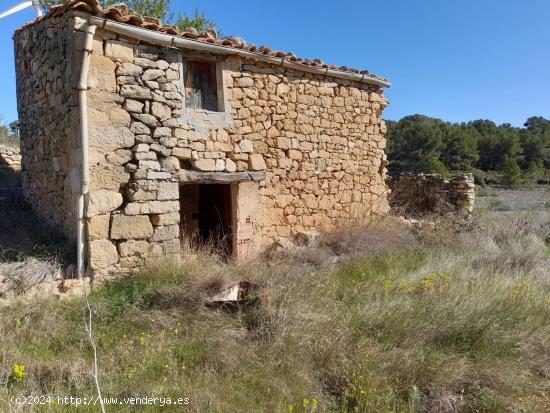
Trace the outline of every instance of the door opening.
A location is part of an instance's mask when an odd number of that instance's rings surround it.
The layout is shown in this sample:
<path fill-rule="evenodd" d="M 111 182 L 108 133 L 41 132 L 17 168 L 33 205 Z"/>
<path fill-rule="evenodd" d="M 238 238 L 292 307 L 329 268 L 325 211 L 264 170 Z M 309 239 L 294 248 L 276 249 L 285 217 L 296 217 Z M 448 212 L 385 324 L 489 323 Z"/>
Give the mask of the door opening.
<path fill-rule="evenodd" d="M 180 186 L 180 203 L 182 234 L 191 244 L 199 247 L 210 246 L 218 253 L 230 257 L 233 251 L 232 192 L 231 184 L 191 184 Z"/>

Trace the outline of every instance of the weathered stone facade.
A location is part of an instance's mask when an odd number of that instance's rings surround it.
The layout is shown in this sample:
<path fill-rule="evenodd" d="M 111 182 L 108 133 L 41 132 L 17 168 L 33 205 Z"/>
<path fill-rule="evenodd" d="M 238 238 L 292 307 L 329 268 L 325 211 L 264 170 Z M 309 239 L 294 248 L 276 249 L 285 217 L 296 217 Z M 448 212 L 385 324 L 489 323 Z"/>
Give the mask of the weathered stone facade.
<path fill-rule="evenodd" d="M 17 149 L 9 146 L 1 145 L 0 143 L 0 168 L 8 168 L 15 171 L 19 171 L 21 168 L 21 158 L 20 151 Z"/>
<path fill-rule="evenodd" d="M 150 258 L 181 253 L 181 244 L 198 226 L 200 184 L 226 185 L 208 201 L 229 194 L 228 209 L 232 255 L 238 258 L 252 254 L 280 238 L 287 238 L 298 232 L 325 229 L 388 212 L 385 160 L 385 126 L 380 114 L 388 104 L 380 88 L 375 85 L 278 67 L 233 55 L 222 56 L 149 45 L 99 29 L 94 39 L 88 82 L 89 145 L 91 185 L 87 208 L 90 265 L 95 270 L 138 265 Z M 79 145 L 77 106 L 73 106 L 79 58 L 85 16 L 68 13 L 58 18 L 51 18 L 23 30 L 16 35 L 19 109 L 21 115 L 24 185 L 30 200 L 52 220 L 74 227 L 78 187 Z M 193 109 L 187 106 L 185 76 L 187 62 L 197 60 L 215 63 L 217 72 L 219 111 Z"/>
<path fill-rule="evenodd" d="M 76 88 L 80 71 L 80 64 L 83 35 L 78 29 L 77 19 L 73 16 L 67 15 L 62 17 L 44 20 L 27 30 L 19 30 L 14 37 L 17 85 L 18 108 L 20 124 L 23 190 L 28 201 L 47 222 L 60 227 L 71 237 L 76 237 L 76 205 L 80 188 L 80 151 L 78 127 L 79 121 L 78 94 Z"/>
<path fill-rule="evenodd" d="M 440 174 L 418 174 L 406 173 L 396 177 L 388 178 L 388 185 L 391 190 L 391 194 L 389 198 L 390 205 L 399 211 L 409 214 L 420 215 L 428 213 L 456 211 L 463 211 L 469 213 L 473 212 L 475 197 L 475 188 L 474 179 L 472 174 L 465 174 L 454 177 L 450 180 L 446 180 Z"/>

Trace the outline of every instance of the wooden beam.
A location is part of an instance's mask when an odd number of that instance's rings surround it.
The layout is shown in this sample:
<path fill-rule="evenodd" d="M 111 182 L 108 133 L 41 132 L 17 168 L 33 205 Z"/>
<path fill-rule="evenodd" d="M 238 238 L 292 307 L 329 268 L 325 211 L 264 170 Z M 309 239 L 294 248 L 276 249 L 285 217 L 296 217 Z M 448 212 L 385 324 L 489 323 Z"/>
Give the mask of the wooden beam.
<path fill-rule="evenodd" d="M 265 179 L 265 172 L 262 171 L 258 172 L 203 172 L 199 171 L 182 169 L 177 172 L 176 176 L 179 182 L 185 184 L 227 184 L 252 181 L 261 181 Z"/>

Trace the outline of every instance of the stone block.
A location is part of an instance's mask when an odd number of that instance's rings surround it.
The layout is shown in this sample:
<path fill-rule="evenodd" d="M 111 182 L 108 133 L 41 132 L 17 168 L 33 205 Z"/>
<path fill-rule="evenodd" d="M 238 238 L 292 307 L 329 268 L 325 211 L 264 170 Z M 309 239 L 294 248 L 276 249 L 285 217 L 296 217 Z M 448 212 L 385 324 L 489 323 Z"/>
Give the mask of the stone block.
<path fill-rule="evenodd" d="M 136 241 L 132 240 L 130 241 L 121 242 L 118 247 L 119 251 L 121 257 L 130 257 L 134 256 L 143 257 L 147 256 L 151 249 L 151 244 L 145 241 Z"/>
<path fill-rule="evenodd" d="M 172 109 L 169 107 L 159 102 L 153 102 L 151 106 L 151 113 L 155 116 L 162 120 L 171 118 L 172 116 Z"/>
<path fill-rule="evenodd" d="M 139 122 L 133 122 L 130 127 L 130 131 L 133 133 L 137 135 L 149 135 L 151 132 L 149 127 L 143 123 Z"/>
<path fill-rule="evenodd" d="M 122 205 L 123 201 L 122 195 L 118 192 L 111 191 L 105 190 L 100 190 L 98 191 L 94 191 L 89 193 L 87 199 L 87 217 L 92 217 L 94 216 L 111 212 L 117 209 Z"/>
<path fill-rule="evenodd" d="M 226 159 L 225 162 L 225 170 L 228 172 L 235 172 L 237 168 L 236 169 L 236 164 L 233 160 L 229 159 Z"/>
<path fill-rule="evenodd" d="M 180 223 L 180 214 L 178 213 L 169 213 L 165 214 L 159 214 L 151 215 L 151 221 L 153 225 L 157 226 L 176 225 Z"/>
<path fill-rule="evenodd" d="M 112 220 L 111 233 L 111 239 L 145 239 L 150 238 L 153 234 L 153 227 L 148 216 L 140 215 L 135 216 L 119 215 L 115 215 Z"/>
<path fill-rule="evenodd" d="M 124 107 L 128 112 L 132 112 L 139 113 L 143 112 L 144 107 L 144 103 L 143 103 L 139 101 L 130 99 L 126 99 Z"/>
<path fill-rule="evenodd" d="M 91 240 L 105 239 L 109 238 L 110 220 L 111 216 L 109 213 L 104 215 L 98 215 L 90 218 L 87 224 L 88 238 Z"/>
<path fill-rule="evenodd" d="M 262 171 L 266 169 L 266 164 L 264 159 L 262 155 L 258 154 L 253 154 L 249 156 L 249 166 L 250 170 L 255 171 Z"/>
<path fill-rule="evenodd" d="M 178 212 L 180 208 L 179 201 L 148 201 L 150 202 L 138 203 L 130 203 L 126 206 L 125 210 L 125 214 L 130 215 L 159 214 L 161 214 L 174 212 Z"/>
<path fill-rule="evenodd" d="M 290 159 L 301 160 L 303 155 L 301 154 L 303 153 L 297 150 L 292 149 L 288 151 L 288 156 Z"/>
<path fill-rule="evenodd" d="M 120 62 L 132 62 L 134 58 L 134 46 L 130 44 L 125 42 L 112 40 L 107 40 L 105 46 L 105 56 L 110 57 L 112 60 Z"/>
<path fill-rule="evenodd" d="M 150 169 L 147 173 L 147 179 L 152 180 L 165 180 L 170 179 L 172 178 L 172 174 L 168 172 L 163 172 L 151 170 Z"/>
<path fill-rule="evenodd" d="M 188 148 L 181 148 L 177 147 L 172 149 L 172 155 L 178 158 L 178 159 L 187 160 L 192 159 L 192 150 Z"/>
<path fill-rule="evenodd" d="M 192 161 L 193 168 L 200 171 L 215 171 L 216 167 L 216 163 L 214 159 L 197 159 Z"/>
<path fill-rule="evenodd" d="M 171 240 L 175 239 L 179 239 L 179 234 L 180 230 L 178 225 L 171 225 L 165 226 L 156 227 L 153 235 L 152 240 L 157 242 Z"/>
<path fill-rule="evenodd" d="M 252 153 L 253 151 L 253 145 L 251 141 L 247 139 L 242 139 L 239 143 L 239 147 L 241 151 L 241 152 L 248 153 Z"/>
<path fill-rule="evenodd" d="M 123 166 L 109 165 L 98 165 L 90 168 L 90 190 L 98 190 L 102 189 L 115 191 L 119 191 L 121 187 L 130 180 L 130 175 Z"/>
<path fill-rule="evenodd" d="M 121 96 L 132 99 L 141 100 L 148 100 L 152 99 L 152 94 L 150 89 L 146 87 L 135 85 L 122 85 L 120 92 Z"/>
<path fill-rule="evenodd" d="M 134 112 L 133 117 L 141 122 L 146 125 L 153 128 L 159 126 L 159 122 L 158 122 L 157 118 L 152 115 L 139 113 L 135 113 Z"/>
<path fill-rule="evenodd" d="M 289 138 L 285 137 L 277 137 L 276 141 L 277 143 L 277 148 L 284 150 L 292 149 L 291 148 L 291 142 Z"/>
<path fill-rule="evenodd" d="M 149 69 L 145 71 L 141 77 L 143 81 L 153 81 L 162 77 L 165 76 L 165 71 L 158 69 Z"/>
<path fill-rule="evenodd" d="M 113 265 L 118 263 L 119 257 L 117 249 L 115 245 L 111 241 L 107 240 L 94 240 L 89 243 L 90 265 L 93 270 L 98 270 L 107 268 Z"/>
<path fill-rule="evenodd" d="M 158 161 L 154 160 L 140 160 L 139 163 L 139 168 L 142 169 L 150 169 L 155 171 L 159 171 L 161 168 L 160 169 L 160 164 Z"/>
<path fill-rule="evenodd" d="M 157 198 L 159 201 L 170 200 L 175 200 L 179 199 L 179 186 L 178 182 L 160 182 L 158 186 L 158 193 Z"/>
<path fill-rule="evenodd" d="M 156 153 L 161 155 L 165 157 L 170 156 L 172 152 L 172 150 L 165 147 L 159 144 L 153 143 L 150 147 L 152 151 L 156 152 Z"/>
<path fill-rule="evenodd" d="M 181 241 L 178 239 L 175 239 L 167 241 L 161 243 L 163 251 L 163 254 L 166 255 L 177 254 L 181 252 Z"/>
<path fill-rule="evenodd" d="M 162 168 L 168 171 L 174 172 L 180 169 L 180 162 L 178 158 L 174 156 L 169 156 L 161 160 L 161 164 Z"/>
<path fill-rule="evenodd" d="M 116 70 L 116 75 L 119 76 L 131 76 L 136 77 L 140 76 L 143 72 L 143 68 L 140 66 L 136 65 L 132 63 L 123 63 L 123 64 L 119 66 Z"/>
<path fill-rule="evenodd" d="M 236 78 L 234 81 L 234 85 L 237 87 L 253 87 L 254 85 L 254 81 L 252 77 L 239 77 L 241 78 Z"/>
<path fill-rule="evenodd" d="M 88 86 L 93 89 L 97 89 L 112 92 L 116 92 L 116 75 L 115 77 L 116 64 L 109 58 L 92 54 L 90 60 L 90 64 L 88 76 Z"/>
<path fill-rule="evenodd" d="M 108 115 L 110 123 L 110 126 L 117 128 L 129 128 L 131 119 L 129 113 L 125 110 L 119 107 L 117 107 L 110 109 Z"/>
<path fill-rule="evenodd" d="M 130 148 L 134 146 L 135 140 L 134 134 L 127 128 L 115 128 L 111 126 L 107 126 L 89 125 L 89 136 L 90 146 L 98 149 L 103 153 L 110 153 L 118 149 Z"/>
<path fill-rule="evenodd" d="M 161 137 L 159 140 L 161 144 L 168 148 L 174 148 L 177 144 L 178 142 L 176 138 L 168 137 Z"/>
<path fill-rule="evenodd" d="M 225 169 L 225 160 L 223 159 L 217 159 L 215 165 L 215 170 L 219 172 L 226 170 Z"/>
<path fill-rule="evenodd" d="M 154 132 L 154 137 L 160 138 L 164 137 L 165 138 L 171 138 L 172 136 L 172 129 L 165 127 L 157 127 Z"/>

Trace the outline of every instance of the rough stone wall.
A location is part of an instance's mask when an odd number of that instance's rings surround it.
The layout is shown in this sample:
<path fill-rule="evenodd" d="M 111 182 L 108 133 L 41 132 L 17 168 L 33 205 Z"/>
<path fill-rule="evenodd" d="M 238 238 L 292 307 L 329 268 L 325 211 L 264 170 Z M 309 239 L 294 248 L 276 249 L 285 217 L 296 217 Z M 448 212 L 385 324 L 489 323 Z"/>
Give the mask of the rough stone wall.
<path fill-rule="evenodd" d="M 80 60 L 83 36 L 79 29 L 84 21 L 73 14 L 48 19 L 17 32 L 14 37 L 16 66 L 18 107 L 20 126 L 22 165 L 22 181 L 24 193 L 30 204 L 49 224 L 59 226 L 71 237 L 75 237 L 76 219 L 76 203 L 78 191 L 80 154 L 78 129 L 79 119 L 77 85 L 80 69 Z"/>
<path fill-rule="evenodd" d="M 327 229 L 345 222 L 388 212 L 387 199 L 384 124 L 380 116 L 387 103 L 380 90 L 361 84 L 272 67 L 228 56 L 219 63 L 223 79 L 224 111 L 217 113 L 185 108 L 182 55 L 186 58 L 188 51 L 179 52 L 123 41 L 108 33 L 99 31 L 96 37 L 92 59 L 89 98 L 92 190 L 88 212 L 92 267 L 97 269 L 116 265 L 138 265 L 143 259 L 180 252 L 180 218 L 179 183 L 186 169 L 207 172 L 266 172 L 264 181 L 234 184 L 233 203 L 236 218 L 233 240 L 239 255 L 300 231 L 314 229 Z"/>
<path fill-rule="evenodd" d="M 465 211 L 469 213 L 473 212 L 475 197 L 475 187 L 473 175 L 469 174 L 458 175 L 450 180 L 445 180 L 440 174 L 403 174 L 396 177 L 388 178 L 388 184 L 391 189 L 391 194 L 389 197 L 390 205 L 394 208 L 409 214 L 414 214 L 418 215 L 437 212 L 460 211 Z"/>
<path fill-rule="evenodd" d="M 181 253 L 180 209 L 186 199 L 180 200 L 180 185 L 186 178 L 186 171 L 264 174 L 261 180 L 232 183 L 233 224 L 235 255 L 239 257 L 256 251 L 278 239 L 302 231 L 325 229 L 388 212 L 385 160 L 385 126 L 380 116 L 387 103 L 381 90 L 374 86 L 274 67 L 234 57 L 216 58 L 220 79 L 218 92 L 223 109 L 219 112 L 189 109 L 185 106 L 183 75 L 186 60 L 215 59 L 186 50 L 153 47 L 98 29 L 94 42 L 90 66 L 88 97 L 91 189 L 87 202 L 89 261 L 94 270 L 112 270 L 122 266 L 135 266 L 150 258 Z M 79 16 L 70 15 L 60 19 L 49 19 L 16 34 L 19 108 L 21 119 L 25 192 L 36 207 L 55 222 L 73 222 L 79 184 L 78 107 L 75 85 L 79 75 L 82 41 Z M 184 206 L 183 215 L 190 213 Z"/>
<path fill-rule="evenodd" d="M 3 145 L 0 145 L 0 169 L 2 167 L 11 169 L 18 172 L 21 168 L 21 158 L 20 151 L 15 148 Z"/>
<path fill-rule="evenodd" d="M 220 63 L 223 76 L 224 112 L 215 113 L 185 108 L 182 74 L 182 59 L 179 53 L 143 45 L 134 45 L 101 31 L 97 37 L 91 64 L 90 121 L 90 139 L 93 155 L 91 205 L 107 204 L 96 211 L 89 207 L 92 266 L 96 268 L 119 264 L 135 264 L 147 257 L 178 253 L 180 233 L 179 174 L 182 168 L 216 172 L 266 171 L 266 179 L 258 183 L 249 182 L 236 185 L 235 204 L 238 216 L 235 242 L 239 245 L 263 245 L 301 230 L 326 228 L 361 217 L 387 212 L 384 160 L 384 125 L 379 116 L 387 103 L 378 90 L 369 90 L 366 85 L 334 80 L 292 71 L 278 69 L 235 58 L 227 58 Z"/>

